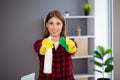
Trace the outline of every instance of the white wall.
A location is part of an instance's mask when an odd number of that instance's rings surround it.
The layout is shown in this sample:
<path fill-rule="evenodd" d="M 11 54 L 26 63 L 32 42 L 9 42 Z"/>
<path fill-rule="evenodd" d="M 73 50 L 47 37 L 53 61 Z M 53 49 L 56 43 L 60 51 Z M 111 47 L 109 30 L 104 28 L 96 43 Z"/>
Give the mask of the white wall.
<path fill-rule="evenodd" d="M 114 56 L 114 80 L 120 80 L 120 7 L 119 3 L 120 5 L 120 0 L 113 0 L 113 44 L 114 52 L 113 50 Z"/>
<path fill-rule="evenodd" d="M 100 45 L 104 46 L 106 49 L 108 46 L 108 0 L 95 0 L 95 46 Z M 102 75 L 96 72 L 95 74 L 96 76 L 95 80 L 97 80 L 97 78 L 102 77 Z M 105 77 L 108 77 L 108 75 L 105 75 Z M 97 66 L 94 67 L 99 68 Z"/>

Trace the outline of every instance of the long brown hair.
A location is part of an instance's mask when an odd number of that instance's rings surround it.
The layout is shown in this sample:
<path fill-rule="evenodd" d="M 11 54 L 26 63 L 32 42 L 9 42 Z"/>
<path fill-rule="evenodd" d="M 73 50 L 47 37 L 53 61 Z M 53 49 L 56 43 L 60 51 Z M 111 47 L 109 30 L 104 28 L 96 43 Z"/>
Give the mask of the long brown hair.
<path fill-rule="evenodd" d="M 43 38 L 47 38 L 49 36 L 49 32 L 46 26 L 46 24 L 49 20 L 50 19 L 53 17 L 55 17 L 61 20 L 63 24 L 61 33 L 60 34 L 60 38 L 62 36 L 66 37 L 66 24 L 65 19 L 63 15 L 60 11 L 56 10 L 49 12 L 45 19 L 44 26 L 45 31 L 44 29 L 44 34 Z"/>

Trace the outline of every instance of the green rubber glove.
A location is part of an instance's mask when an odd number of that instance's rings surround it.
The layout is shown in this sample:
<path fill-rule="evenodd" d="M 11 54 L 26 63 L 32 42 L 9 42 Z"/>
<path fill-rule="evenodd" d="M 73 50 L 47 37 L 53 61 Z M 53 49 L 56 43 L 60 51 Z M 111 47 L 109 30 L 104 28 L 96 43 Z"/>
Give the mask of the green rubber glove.
<path fill-rule="evenodd" d="M 59 40 L 59 42 L 61 45 L 62 46 L 67 50 L 65 51 L 68 51 L 68 47 L 66 43 L 66 38 L 62 36 Z"/>

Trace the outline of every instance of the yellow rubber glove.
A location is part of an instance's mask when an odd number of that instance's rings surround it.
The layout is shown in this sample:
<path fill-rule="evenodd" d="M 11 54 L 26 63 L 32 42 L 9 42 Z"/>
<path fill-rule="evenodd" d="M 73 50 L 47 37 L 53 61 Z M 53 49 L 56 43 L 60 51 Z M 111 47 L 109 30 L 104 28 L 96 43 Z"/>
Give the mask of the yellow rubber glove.
<path fill-rule="evenodd" d="M 40 48 L 39 52 L 41 55 L 45 55 L 46 51 L 46 48 L 53 48 L 53 42 L 50 38 L 47 38 L 43 39 L 41 48 Z"/>
<path fill-rule="evenodd" d="M 62 46 L 66 49 L 67 52 L 72 53 L 76 52 L 77 49 L 74 42 L 70 39 L 68 38 L 66 38 L 62 36 L 59 41 L 59 42 L 61 45 Z"/>
<path fill-rule="evenodd" d="M 77 49 L 74 42 L 70 39 L 68 38 L 66 38 L 66 45 L 68 45 L 68 52 L 71 53 L 77 52 L 76 51 Z"/>

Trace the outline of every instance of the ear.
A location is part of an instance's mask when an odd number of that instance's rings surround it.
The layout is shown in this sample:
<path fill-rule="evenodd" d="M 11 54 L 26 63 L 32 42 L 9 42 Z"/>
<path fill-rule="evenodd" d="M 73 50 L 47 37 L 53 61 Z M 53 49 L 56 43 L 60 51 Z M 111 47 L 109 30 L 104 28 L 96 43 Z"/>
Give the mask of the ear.
<path fill-rule="evenodd" d="M 48 28 L 48 23 L 47 24 L 46 22 L 45 27 Z"/>

